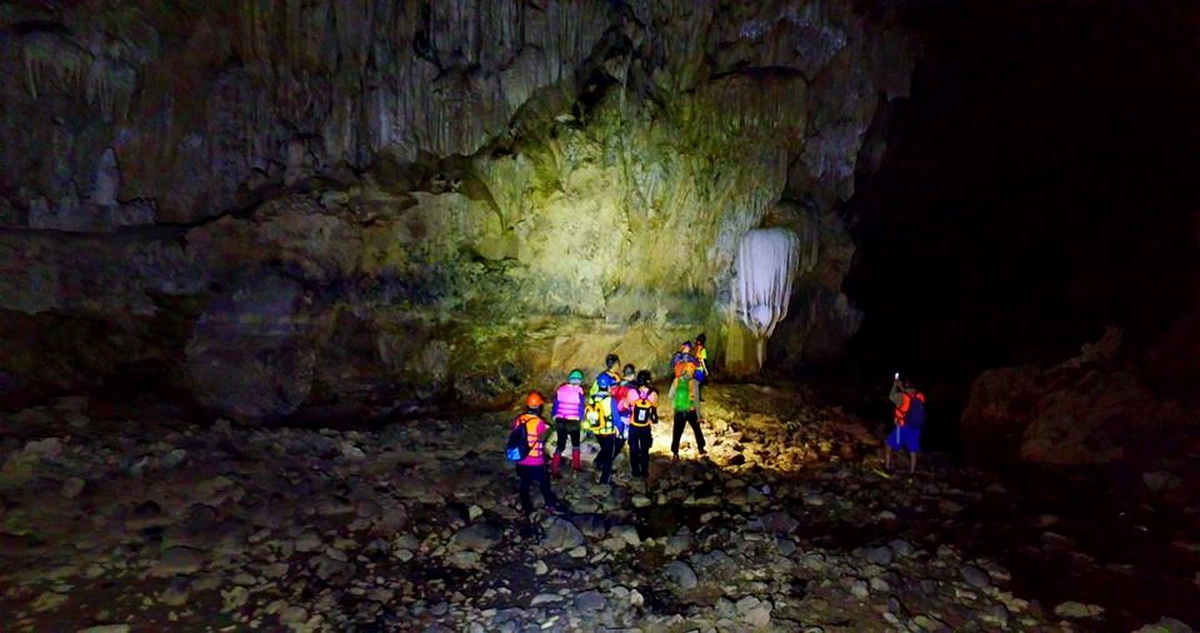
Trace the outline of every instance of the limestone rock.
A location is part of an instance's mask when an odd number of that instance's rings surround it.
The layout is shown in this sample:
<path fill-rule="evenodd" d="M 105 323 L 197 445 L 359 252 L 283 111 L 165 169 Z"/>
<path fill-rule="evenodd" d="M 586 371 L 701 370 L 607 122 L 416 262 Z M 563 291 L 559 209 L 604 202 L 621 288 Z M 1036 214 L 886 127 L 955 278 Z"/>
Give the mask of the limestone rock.
<path fill-rule="evenodd" d="M 676 560 L 669 563 L 664 567 L 664 574 L 679 588 L 686 591 L 695 588 L 698 583 L 697 575 L 690 565 L 683 561 Z"/>
<path fill-rule="evenodd" d="M 501 541 L 504 536 L 503 531 L 500 527 L 487 523 L 476 523 L 458 530 L 452 539 L 452 544 L 457 547 L 466 550 L 478 552 L 485 552 Z"/>
<path fill-rule="evenodd" d="M 196 394 L 203 403 L 233 418 L 255 422 L 278 418 L 294 412 L 307 397 L 311 386 L 316 354 L 308 335 L 310 326 L 303 289 L 294 282 L 275 275 L 266 274 L 249 280 L 215 303 L 197 322 L 187 349 L 189 375 Z"/>
<path fill-rule="evenodd" d="M 559 517 L 551 517 L 543 525 L 544 534 L 542 538 L 542 545 L 553 551 L 563 551 L 575 548 L 585 543 L 585 538 L 583 534 L 574 524 L 567 520 Z"/>

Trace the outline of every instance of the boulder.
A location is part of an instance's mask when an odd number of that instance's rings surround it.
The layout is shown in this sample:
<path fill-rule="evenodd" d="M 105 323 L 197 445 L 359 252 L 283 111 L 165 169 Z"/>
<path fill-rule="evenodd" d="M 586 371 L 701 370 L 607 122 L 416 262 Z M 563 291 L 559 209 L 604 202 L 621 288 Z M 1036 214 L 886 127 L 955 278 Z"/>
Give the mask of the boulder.
<path fill-rule="evenodd" d="M 683 561 L 677 560 L 669 563 L 665 566 L 663 571 L 664 575 L 674 583 L 678 588 L 686 591 L 695 588 L 698 583 L 697 575 L 690 565 Z"/>
<path fill-rule="evenodd" d="M 1149 389 L 1137 367 L 1121 365 L 1121 331 L 1110 327 L 1099 341 L 1083 346 L 1079 355 L 1049 369 L 1027 366 L 987 370 L 973 383 L 960 425 L 968 453 L 977 458 L 1002 459 L 1018 456 L 1025 461 L 1059 464 L 1103 464 L 1118 460 L 1142 461 L 1165 456 L 1183 456 L 1200 436 L 1200 416 L 1178 402 L 1166 400 Z"/>
<path fill-rule="evenodd" d="M 1031 366 L 1023 366 L 986 370 L 975 380 L 970 390 L 968 403 L 961 417 L 961 431 L 968 450 L 973 453 L 982 455 L 994 451 L 997 446 L 1015 448 L 1019 443 L 1021 436 L 1034 417 L 1036 407 L 1045 390 L 1045 378 L 1041 369 Z"/>

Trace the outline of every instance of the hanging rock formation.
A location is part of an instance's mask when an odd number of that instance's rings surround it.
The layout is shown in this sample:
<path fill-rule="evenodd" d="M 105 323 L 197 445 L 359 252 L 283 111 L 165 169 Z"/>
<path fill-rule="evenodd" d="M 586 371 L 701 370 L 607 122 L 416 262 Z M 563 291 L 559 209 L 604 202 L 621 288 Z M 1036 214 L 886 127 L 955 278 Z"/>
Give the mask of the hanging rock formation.
<path fill-rule="evenodd" d="M 0 150 L 0 321 L 6 340 L 0 355 L 0 400 L 96 385 L 128 363 L 152 363 L 209 407 L 244 420 L 269 420 L 303 411 L 385 411 L 449 394 L 475 405 L 505 404 L 515 388 L 547 381 L 575 365 L 593 369 L 608 350 L 642 366 L 664 360 L 675 341 L 707 328 L 719 363 L 734 259 L 739 238 L 778 208 L 803 200 L 815 261 L 793 295 L 795 321 L 780 326 L 804 348 L 834 349 L 857 328 L 857 313 L 839 292 L 852 247 L 834 209 L 852 194 L 855 174 L 877 168 L 889 101 L 908 94 L 912 46 L 887 15 L 856 11 L 852 2 L 780 1 L 745 7 L 687 2 L 584 3 L 487 1 L 302 3 L 243 0 L 231 3 L 90 2 L 37 9 L 22 4 L 0 8 L 1 123 L 6 141 Z"/>

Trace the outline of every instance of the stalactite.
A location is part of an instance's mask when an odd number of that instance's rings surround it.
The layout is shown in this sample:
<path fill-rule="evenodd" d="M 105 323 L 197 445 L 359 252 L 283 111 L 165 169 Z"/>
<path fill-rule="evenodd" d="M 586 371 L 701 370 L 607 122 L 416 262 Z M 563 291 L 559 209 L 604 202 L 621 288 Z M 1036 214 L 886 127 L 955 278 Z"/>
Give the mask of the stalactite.
<path fill-rule="evenodd" d="M 793 278 L 797 265 L 798 248 L 796 235 L 788 230 L 779 228 L 751 230 L 742 238 L 738 259 L 736 297 L 738 313 L 743 324 L 754 334 L 757 344 L 758 367 L 763 365 L 765 354 L 765 341 L 773 332 L 775 327 L 787 314 Z"/>

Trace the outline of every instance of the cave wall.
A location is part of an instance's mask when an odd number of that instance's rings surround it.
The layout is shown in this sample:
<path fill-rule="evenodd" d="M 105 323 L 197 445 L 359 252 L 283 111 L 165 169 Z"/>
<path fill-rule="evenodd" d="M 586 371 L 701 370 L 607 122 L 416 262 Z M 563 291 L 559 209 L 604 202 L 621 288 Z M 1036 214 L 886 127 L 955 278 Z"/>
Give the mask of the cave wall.
<path fill-rule="evenodd" d="M 750 8 L 715 2 L 268 2 L 247 0 L 221 3 L 84 2 L 60 8 L 25 2 L 0 8 L 0 119 L 6 141 L 0 148 L 0 320 L 6 341 L 0 356 L 0 396 L 43 394 L 95 385 L 127 364 L 153 360 L 205 405 L 242 420 L 268 420 L 306 410 L 334 416 L 372 406 L 385 410 L 448 395 L 473 404 L 502 405 L 519 386 L 543 385 L 576 365 L 593 372 L 609 350 L 662 371 L 676 341 L 707 329 L 719 363 L 728 332 L 734 256 L 741 234 L 763 223 L 796 227 L 811 253 L 792 305 L 802 324 L 787 331 L 788 346 L 833 349 L 857 328 L 856 314 L 839 289 L 854 248 L 835 213 L 882 144 L 880 107 L 907 94 L 913 47 L 886 15 L 858 13 L 849 2 L 765 2 Z"/>

